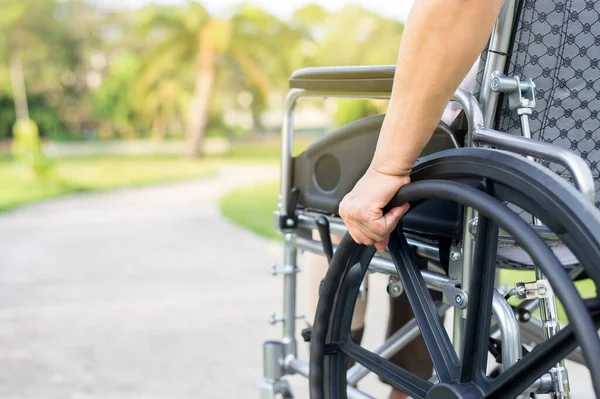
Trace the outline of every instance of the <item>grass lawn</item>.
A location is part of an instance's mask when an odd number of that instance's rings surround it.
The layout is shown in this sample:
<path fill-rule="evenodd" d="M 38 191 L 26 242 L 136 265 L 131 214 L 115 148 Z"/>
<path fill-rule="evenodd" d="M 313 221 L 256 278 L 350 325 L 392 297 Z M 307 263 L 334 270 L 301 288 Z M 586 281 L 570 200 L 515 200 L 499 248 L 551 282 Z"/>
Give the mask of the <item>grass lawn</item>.
<path fill-rule="evenodd" d="M 55 161 L 53 171 L 47 179 L 37 180 L 31 176 L 22 168 L 7 158 L 0 159 L 0 210 L 7 210 L 17 206 L 70 193 L 113 189 L 200 177 L 214 173 L 215 168 L 214 163 L 201 160 L 190 161 L 177 157 L 97 157 L 91 158 L 64 159 Z"/>
<path fill-rule="evenodd" d="M 181 180 L 213 174 L 219 164 L 253 164 L 257 163 L 278 164 L 280 157 L 280 140 L 278 136 L 233 142 L 230 150 L 227 154 L 207 157 L 201 160 L 188 160 L 174 156 L 130 156 L 66 158 L 55 160 L 53 171 L 49 178 L 37 180 L 12 161 L 11 157 L 6 155 L 0 156 L 0 211 L 5 211 L 21 205 L 72 193 L 114 189 L 171 181 Z M 302 151 L 316 138 L 312 137 L 296 137 L 295 142 L 295 153 Z M 270 214 L 265 227 L 260 227 L 255 232 L 272 237 L 277 236 L 272 227 L 273 218 Z M 264 204 L 264 211 L 270 213 L 269 204 L 276 204 L 277 193 L 271 201 Z M 229 200 L 231 212 L 235 214 L 235 199 Z M 252 225 L 260 223 L 260 216 L 256 221 L 245 222 Z M 248 218 L 244 214 L 233 218 Z M 271 188 L 276 192 L 277 188 L 274 184 Z"/>
<path fill-rule="evenodd" d="M 232 161 L 237 162 L 241 161 L 246 162 L 250 161 L 255 162 L 278 162 L 280 159 L 281 149 L 280 138 L 276 136 L 267 138 L 252 140 L 248 140 L 232 141 L 230 150 L 225 155 L 217 155 L 209 157 L 209 159 L 217 159 L 220 161 Z M 299 136 L 294 138 L 294 156 L 305 150 L 316 138 L 312 136 Z"/>
<path fill-rule="evenodd" d="M 279 182 L 269 182 L 239 189 L 231 192 L 222 197 L 219 203 L 221 211 L 226 218 L 239 225 L 262 236 L 275 239 L 281 239 L 281 235 L 274 229 L 274 218 L 273 213 L 277 208 L 279 186 Z"/>
<path fill-rule="evenodd" d="M 511 288 L 513 287 L 513 283 L 517 281 L 535 281 L 535 275 L 533 271 L 507 270 L 501 270 L 500 277 L 501 284 L 505 284 Z M 595 285 L 591 279 L 586 279 L 575 282 L 576 287 L 582 297 L 587 298 L 595 297 Z M 564 322 L 568 320 L 561 304 L 558 302 L 558 309 L 559 319 Z M 514 304 L 518 304 L 518 301 L 511 299 L 508 303 Z M 539 318 L 538 313 L 534 316 Z"/>
<path fill-rule="evenodd" d="M 270 182 L 248 188 L 243 188 L 229 193 L 221 199 L 220 205 L 222 213 L 229 219 L 235 223 L 262 236 L 270 238 L 281 239 L 281 235 L 274 229 L 273 211 L 276 209 L 279 186 L 278 182 Z M 502 270 L 500 274 L 500 284 L 510 287 L 517 281 L 531 281 L 535 280 L 533 272 L 525 271 Z M 595 289 L 593 282 L 589 279 L 576 282 L 575 285 L 583 297 L 594 297 Z M 565 322 L 567 319 L 563 309 L 559 303 L 559 318 Z M 511 304 L 517 303 L 511 300 Z"/>

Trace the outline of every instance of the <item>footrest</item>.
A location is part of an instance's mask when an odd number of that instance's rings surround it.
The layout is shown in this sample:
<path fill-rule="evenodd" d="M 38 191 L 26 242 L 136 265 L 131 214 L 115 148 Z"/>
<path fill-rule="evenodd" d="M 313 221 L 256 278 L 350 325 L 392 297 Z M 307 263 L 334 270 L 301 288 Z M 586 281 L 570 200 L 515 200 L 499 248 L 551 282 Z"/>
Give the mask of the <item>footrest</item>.
<path fill-rule="evenodd" d="M 347 66 L 325 67 L 302 68 L 294 72 L 289 80 L 290 88 L 295 88 L 316 91 L 334 92 L 375 93 L 379 92 L 384 93 L 391 93 L 395 71 L 395 65 L 385 65 L 383 66 Z"/>

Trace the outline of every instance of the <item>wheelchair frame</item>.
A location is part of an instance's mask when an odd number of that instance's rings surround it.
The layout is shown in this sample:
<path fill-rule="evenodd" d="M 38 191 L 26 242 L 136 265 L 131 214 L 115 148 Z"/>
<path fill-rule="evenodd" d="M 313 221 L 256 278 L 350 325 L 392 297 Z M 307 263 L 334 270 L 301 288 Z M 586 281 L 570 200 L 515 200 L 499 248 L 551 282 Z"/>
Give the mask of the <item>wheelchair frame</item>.
<path fill-rule="evenodd" d="M 308 378 L 308 363 L 297 357 L 296 330 L 296 293 L 297 253 L 299 249 L 324 255 L 323 243 L 296 235 L 297 228 L 312 230 L 317 228 L 317 214 L 306 211 L 296 212 L 292 206 L 292 173 L 294 122 L 294 110 L 298 100 L 307 97 L 321 97 L 375 99 L 388 99 L 391 92 L 365 92 L 315 91 L 303 89 L 291 89 L 285 99 L 281 143 L 281 171 L 279 208 L 275 216 L 284 238 L 284 252 L 283 267 L 274 267 L 273 274 L 283 274 L 283 312 L 280 316 L 272 315 L 270 322 L 274 324 L 281 322 L 283 326 L 282 339 L 265 341 L 263 347 L 263 367 L 264 377 L 260 385 L 261 399 L 272 399 L 279 395 L 288 398 L 294 397 L 284 375 L 299 374 Z M 531 139 L 527 128 L 523 129 L 523 137 L 512 136 L 492 129 L 501 92 L 507 93 L 498 84 L 504 78 L 499 71 L 505 70 L 510 44 L 517 0 L 506 0 L 491 36 L 479 100 L 466 91 L 458 90 L 452 98 L 463 108 L 468 124 L 465 146 L 483 145 L 561 164 L 570 172 L 579 191 L 593 203 L 595 199 L 594 180 L 589 167 L 577 154 L 554 145 Z M 425 270 L 421 273 L 429 288 L 444 293 L 446 303 L 439 308 L 440 314 L 451 307 L 455 307 L 453 326 L 453 344 L 459 354 L 464 330 L 465 310 L 468 293 L 459 287 L 468 287 L 474 242 L 470 229 L 463 229 L 462 247 L 452 247 L 449 276 Z M 513 310 L 497 289 L 493 299 L 493 311 L 497 325 L 491 336 L 502 340 L 502 363 L 506 368 L 521 359 L 521 343 L 518 320 Z M 389 338 L 374 352 L 388 360 L 421 333 L 414 319 Z M 543 376 L 531 389 L 532 392 L 568 392 L 568 380 L 565 375 Z M 532 299 L 527 306 L 531 310 L 540 305 L 547 316 L 538 326 L 546 329 L 545 335 L 552 336 L 547 324 L 556 314 L 554 298 Z M 359 363 L 348 370 L 348 398 L 370 398 L 352 387 L 369 372 Z M 398 277 L 395 265 L 385 253 L 374 257 L 368 270 Z M 439 262 L 439 251 L 436 246 L 410 238 L 409 243 L 419 255 L 434 262 Z M 330 232 L 341 235 L 347 231 L 340 217 L 328 217 Z M 467 208 L 464 213 L 463 226 L 471 226 L 478 216 L 473 209 Z M 527 114 L 522 122 L 524 127 L 528 127 Z M 461 304 L 451 299 L 461 296 Z M 541 280 L 544 276 L 536 272 L 536 278 Z M 557 367 L 559 374 L 565 367 Z"/>

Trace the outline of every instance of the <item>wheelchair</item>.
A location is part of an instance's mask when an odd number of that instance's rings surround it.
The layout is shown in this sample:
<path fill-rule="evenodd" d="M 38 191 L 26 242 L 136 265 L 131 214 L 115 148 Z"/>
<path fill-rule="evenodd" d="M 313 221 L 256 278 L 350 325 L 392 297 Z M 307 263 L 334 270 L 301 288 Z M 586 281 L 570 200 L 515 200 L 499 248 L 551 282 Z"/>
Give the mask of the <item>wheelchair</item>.
<path fill-rule="evenodd" d="M 588 397 L 600 397 L 600 297 L 582 299 L 572 282 L 587 277 L 597 285 L 600 281 L 600 214 L 596 197 L 597 167 L 594 156 L 600 154 L 597 114 L 600 72 L 577 70 L 575 56 L 569 58 L 574 78 L 585 82 L 576 92 L 570 91 L 565 64 L 554 72 L 539 63 L 545 57 L 567 57 L 577 45 L 566 23 L 557 30 L 540 25 L 562 16 L 582 35 L 600 35 L 600 28 L 581 27 L 588 11 L 598 16 L 599 4 L 586 2 L 506 0 L 481 60 L 477 96 L 459 89 L 451 100 L 460 105 L 462 114 L 449 125 L 441 121 L 411 173 L 411 183 L 399 190 L 389 207 L 409 202 L 412 207 L 392 234 L 386 252 L 354 243 L 337 212 L 339 203 L 366 171 L 374 152 L 384 115 L 357 120 L 322 137 L 297 156 L 293 156 L 293 112 L 298 99 L 308 97 L 389 98 L 394 74 L 394 66 L 302 68 L 292 75 L 284 112 L 279 206 L 274 219 L 284 238 L 284 264 L 274 271 L 284 277 L 283 314 L 273 320 L 283 324 L 283 338 L 263 342 L 263 379 L 260 386 L 261 398 L 294 397 L 284 376 L 296 373 L 309 378 L 311 399 L 370 398 L 355 385 L 370 372 L 414 398 L 439 399 L 493 398 L 529 398 L 541 393 L 560 398 L 569 398 L 569 380 L 565 357 L 586 365 L 590 372 L 594 389 Z M 355 303 L 368 273 L 383 273 L 407 296 L 415 317 L 372 353 L 350 339 L 350 326 Z M 298 250 L 327 255 L 330 263 L 321 287 L 313 328 L 301 334 L 310 344 L 310 362 L 297 358 L 296 287 Z M 388 361 L 420 333 L 423 337 L 434 366 L 435 375 L 427 381 Z M 518 281 L 507 291 L 496 286 L 499 268 L 535 270 L 535 281 Z M 438 316 L 453 308 L 452 340 Z M 570 322 L 564 327 L 558 323 L 557 300 L 561 302 Z M 487 367 L 492 347 L 497 353 L 498 367 Z M 331 233 L 344 236 L 337 246 L 331 244 Z M 442 293 L 442 303 L 432 301 L 431 291 Z M 438 273 L 421 267 L 423 263 L 437 266 Z M 524 341 L 537 343 L 531 350 L 525 350 Z M 600 54 L 599 42 L 587 48 Z M 548 54 L 535 53 L 543 45 Z M 318 230 L 320 239 L 314 240 L 312 231 Z M 508 301 L 511 296 L 519 300 L 518 305 Z M 348 358 L 356 362 L 348 369 Z"/>

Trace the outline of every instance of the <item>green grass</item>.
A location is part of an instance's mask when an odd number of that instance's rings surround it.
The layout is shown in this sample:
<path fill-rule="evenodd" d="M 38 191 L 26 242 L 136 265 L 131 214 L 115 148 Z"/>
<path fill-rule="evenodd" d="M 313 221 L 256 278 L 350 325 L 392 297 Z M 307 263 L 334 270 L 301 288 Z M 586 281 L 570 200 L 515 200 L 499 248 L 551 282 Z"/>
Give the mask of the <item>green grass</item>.
<path fill-rule="evenodd" d="M 513 282 L 522 282 L 535 281 L 535 275 L 533 271 L 505 270 L 501 270 L 500 275 L 500 285 L 504 284 L 511 288 L 514 286 Z M 595 296 L 595 285 L 591 279 L 586 279 L 575 282 L 575 287 L 583 298 L 590 298 Z M 558 303 L 558 313 L 560 321 L 564 323 L 568 321 L 568 319 L 561 303 Z M 508 302 L 514 305 L 520 302 L 514 299 L 510 299 Z M 534 315 L 539 318 L 538 314 Z"/>
<path fill-rule="evenodd" d="M 221 198 L 220 203 L 221 211 L 226 218 L 239 225 L 264 237 L 275 239 L 281 239 L 281 235 L 275 230 L 273 213 L 277 207 L 277 200 L 279 192 L 279 182 L 269 182 L 233 191 Z M 274 163 L 279 161 L 281 148 L 279 136 L 266 139 L 239 141 L 233 142 L 230 150 L 226 155 L 215 158 L 222 162 L 261 162 Z M 294 155 L 298 154 L 305 150 L 316 138 L 316 136 L 297 136 L 294 141 Z"/>
<path fill-rule="evenodd" d="M 130 187 L 199 177 L 214 173 L 218 164 L 244 164 L 255 163 L 278 164 L 280 157 L 280 140 L 278 136 L 260 137 L 254 140 L 234 141 L 229 152 L 223 155 L 211 156 L 201 160 L 188 160 L 174 156 L 130 156 L 66 158 L 55 160 L 52 174 L 47 179 L 35 179 L 15 163 L 9 155 L 4 154 L 0 155 L 0 211 L 5 211 L 26 204 L 57 197 L 71 193 L 97 191 Z M 274 205 L 264 210 L 268 217 L 257 216 L 257 221 L 248 223 L 252 225 L 266 222 L 266 226 L 258 226 L 256 232 L 272 237 L 277 236 L 272 227 Z M 305 149 L 316 137 L 302 136 L 295 139 L 295 154 Z M 272 188 L 275 193 L 270 200 L 277 203 L 276 184 Z M 232 218 L 245 218 L 239 215 Z"/>
<path fill-rule="evenodd" d="M 213 163 L 200 160 L 191 161 L 173 157 L 97 157 L 93 158 L 64 159 L 55 161 L 51 174 L 46 179 L 36 179 L 29 174 L 21 167 L 7 158 L 0 159 L 0 210 L 4 211 L 25 204 L 56 197 L 70 193 L 96 191 L 144 185 L 163 182 L 180 180 L 204 176 L 214 173 L 215 167 Z"/>
<path fill-rule="evenodd" d="M 274 227 L 274 218 L 273 213 L 277 207 L 279 187 L 278 182 L 268 182 L 232 191 L 220 199 L 220 209 L 224 216 L 233 222 L 264 237 L 277 239 L 281 237 Z"/>
<path fill-rule="evenodd" d="M 281 239 L 280 235 L 274 228 L 273 212 L 276 208 L 279 189 L 277 181 L 237 190 L 229 193 L 221 199 L 220 205 L 222 213 L 233 222 L 264 237 Z M 535 276 L 532 271 L 500 270 L 500 284 L 512 288 L 515 281 L 535 281 Z M 591 279 L 575 282 L 577 289 L 584 298 L 594 297 L 595 287 Z M 558 310 L 560 321 L 566 322 L 567 318 L 563 308 L 559 302 Z M 510 299 L 511 304 L 517 304 L 518 300 Z"/>
<path fill-rule="evenodd" d="M 271 137 L 269 138 L 261 138 L 254 140 L 247 140 L 233 141 L 230 150 L 223 155 L 213 157 L 220 160 L 243 161 L 275 162 L 280 160 L 281 146 L 280 137 Z M 294 139 L 294 154 L 296 155 L 305 150 L 308 145 L 314 141 L 316 137 L 308 136 L 301 136 Z"/>

